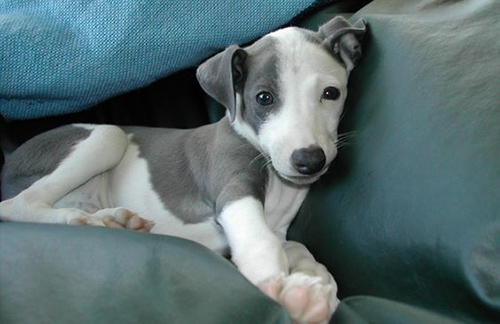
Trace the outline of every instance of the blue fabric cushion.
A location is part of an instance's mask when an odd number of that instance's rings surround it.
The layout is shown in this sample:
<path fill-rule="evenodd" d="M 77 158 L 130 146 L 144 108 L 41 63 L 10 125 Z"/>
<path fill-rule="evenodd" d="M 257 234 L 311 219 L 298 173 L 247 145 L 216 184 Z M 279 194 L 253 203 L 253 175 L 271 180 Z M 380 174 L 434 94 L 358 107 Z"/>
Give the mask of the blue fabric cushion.
<path fill-rule="evenodd" d="M 204 59 L 233 43 L 240 44 L 250 41 L 286 23 L 292 18 L 313 4 L 315 0 L 281 0 L 270 3 L 265 0 L 232 0 L 228 1 L 206 0 L 201 1 L 91 0 L 70 1 L 60 0 L 5 0 L 0 3 L 0 113 L 7 119 L 26 119 L 78 111 L 110 97 L 144 86 L 177 70 L 197 65 Z"/>

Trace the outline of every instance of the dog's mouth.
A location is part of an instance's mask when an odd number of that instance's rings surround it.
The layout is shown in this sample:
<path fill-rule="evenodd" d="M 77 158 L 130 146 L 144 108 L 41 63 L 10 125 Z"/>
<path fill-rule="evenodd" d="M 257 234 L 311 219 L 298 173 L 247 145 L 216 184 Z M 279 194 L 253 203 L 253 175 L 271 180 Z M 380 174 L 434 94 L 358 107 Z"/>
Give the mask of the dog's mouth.
<path fill-rule="evenodd" d="M 281 174 L 278 175 L 283 179 L 296 185 L 303 186 L 310 185 L 319 179 L 319 176 L 288 176 Z"/>
<path fill-rule="evenodd" d="M 311 175 L 290 175 L 282 173 L 278 171 L 273 167 L 274 170 L 277 175 L 282 179 L 293 184 L 300 186 L 305 186 L 310 185 L 317 181 L 328 169 L 328 166 L 321 171 L 315 174 Z"/>
<path fill-rule="evenodd" d="M 285 170 L 281 170 L 275 166 L 274 161 L 267 155 L 265 155 L 267 168 L 273 172 L 279 178 L 284 181 L 290 184 L 297 186 L 309 186 L 315 182 L 323 175 L 327 172 L 330 166 L 330 163 L 326 163 L 326 165 L 318 172 L 310 175 L 306 174 L 301 174 L 298 172 L 290 172 Z"/>

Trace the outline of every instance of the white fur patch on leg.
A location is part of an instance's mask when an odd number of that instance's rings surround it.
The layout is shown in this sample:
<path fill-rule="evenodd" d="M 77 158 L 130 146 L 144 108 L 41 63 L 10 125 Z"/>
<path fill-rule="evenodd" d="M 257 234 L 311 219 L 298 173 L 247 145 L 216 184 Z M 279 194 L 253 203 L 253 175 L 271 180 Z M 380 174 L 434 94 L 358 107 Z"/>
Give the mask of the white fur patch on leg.
<path fill-rule="evenodd" d="M 49 205 L 43 202 L 31 199 L 23 195 L 19 195 L 11 199 L 0 202 L 0 211 L 1 219 L 7 221 L 41 222 L 60 224 L 74 224 L 79 222 L 88 223 L 90 215 L 84 211 L 72 208 L 54 209 Z"/>
<path fill-rule="evenodd" d="M 273 234 L 265 220 L 262 203 L 253 197 L 249 196 L 232 202 L 225 206 L 219 217 L 220 223 L 224 229 L 226 235 L 231 249 L 232 259 L 237 266 L 240 272 L 250 281 L 255 284 L 287 272 L 288 268 L 286 257 L 281 244 L 277 237 Z"/>

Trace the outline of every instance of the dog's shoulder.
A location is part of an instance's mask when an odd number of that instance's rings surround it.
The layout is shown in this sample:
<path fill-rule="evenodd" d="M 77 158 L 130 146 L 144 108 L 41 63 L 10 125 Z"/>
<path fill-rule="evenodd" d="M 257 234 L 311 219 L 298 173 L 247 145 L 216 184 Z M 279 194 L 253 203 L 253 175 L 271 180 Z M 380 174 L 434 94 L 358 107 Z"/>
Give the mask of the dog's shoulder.
<path fill-rule="evenodd" d="M 217 197 L 217 206 L 218 212 L 226 203 L 246 197 L 251 196 L 263 202 L 265 197 L 265 193 L 268 177 L 268 169 L 267 171 L 268 158 L 264 155 L 250 142 L 235 131 L 227 119 L 217 125 L 216 134 L 213 141 L 210 146 L 210 150 L 209 157 L 211 166 L 209 182 L 214 192 L 213 196 Z"/>

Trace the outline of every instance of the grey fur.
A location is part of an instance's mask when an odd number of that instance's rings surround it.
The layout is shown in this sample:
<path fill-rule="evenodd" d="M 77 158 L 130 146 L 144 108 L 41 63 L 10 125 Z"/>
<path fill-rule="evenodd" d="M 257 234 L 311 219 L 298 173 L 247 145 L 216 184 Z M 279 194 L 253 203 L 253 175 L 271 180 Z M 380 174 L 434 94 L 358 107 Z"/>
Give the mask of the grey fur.
<path fill-rule="evenodd" d="M 360 59 L 362 54 L 360 41 L 366 32 L 366 25 L 364 20 L 360 19 L 353 24 L 350 24 L 346 19 L 341 16 L 337 16 L 319 27 L 318 34 L 319 36 L 324 39 L 324 45 L 336 58 L 347 66 L 351 65 L 355 66 Z M 341 53 L 345 54 L 343 59 Z"/>
<path fill-rule="evenodd" d="M 230 113 L 233 121 L 235 117 L 236 102 L 235 95 L 236 91 L 240 89 L 245 80 L 245 74 L 244 63 L 246 59 L 246 52 L 237 46 L 233 45 L 222 52 L 216 55 L 205 62 L 197 69 L 196 76 L 203 90 L 213 98 L 224 106 Z"/>
<path fill-rule="evenodd" d="M 123 127 L 124 131 L 132 135 L 132 142 L 138 144 L 141 156 L 147 161 L 149 167 L 154 190 L 158 193 L 166 207 L 186 223 L 196 223 L 205 221 L 207 217 L 219 214 L 226 203 L 247 196 L 252 196 L 264 202 L 267 172 L 263 165 L 263 160 L 258 158 L 259 152 L 232 129 L 226 117 L 217 123 L 191 130 L 158 129 L 135 127 Z"/>
<path fill-rule="evenodd" d="M 275 40 L 270 37 L 264 37 L 250 46 L 243 49 L 236 46 L 231 46 L 202 64 L 197 71 L 197 78 L 203 89 L 216 100 L 226 107 L 233 122 L 237 114 L 241 114 L 242 118 L 258 133 L 261 125 L 269 115 L 280 107 L 278 68 L 278 57 Z M 275 101 L 273 107 L 261 107 L 256 103 L 255 96 L 262 90 L 270 91 L 274 95 Z M 235 93 L 242 95 L 243 99 L 242 111 L 236 111 Z"/>
<path fill-rule="evenodd" d="M 4 167 L 2 171 L 2 200 L 11 198 L 15 196 L 40 178 L 53 172 L 62 160 L 69 155 L 73 146 L 90 135 L 90 131 L 82 128 L 69 125 L 58 128 L 41 134 L 31 139 L 21 146 L 9 156 L 6 159 Z"/>
<path fill-rule="evenodd" d="M 280 97 L 279 66 L 279 57 L 277 51 L 276 40 L 271 37 L 264 37 L 252 45 L 244 49 L 248 53 L 248 57 L 245 63 L 247 73 L 242 91 L 243 103 L 241 114 L 244 121 L 250 125 L 258 135 L 262 123 L 272 114 L 277 112 L 281 106 L 282 101 Z M 262 91 L 268 91 L 274 96 L 274 102 L 272 105 L 263 107 L 258 104 L 256 100 L 256 95 Z"/>

